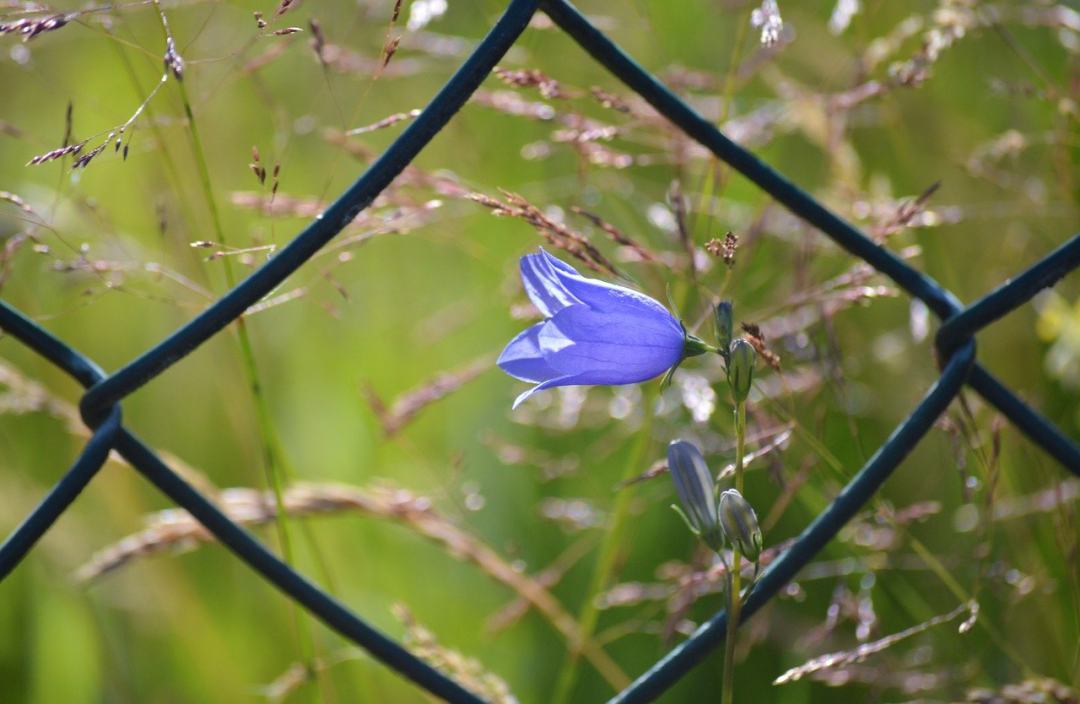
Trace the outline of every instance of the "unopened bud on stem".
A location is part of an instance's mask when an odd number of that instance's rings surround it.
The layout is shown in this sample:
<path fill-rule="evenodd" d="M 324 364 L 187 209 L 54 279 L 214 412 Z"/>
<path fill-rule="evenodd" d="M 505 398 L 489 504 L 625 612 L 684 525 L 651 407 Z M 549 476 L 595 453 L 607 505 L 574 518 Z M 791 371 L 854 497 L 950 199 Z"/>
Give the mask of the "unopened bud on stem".
<path fill-rule="evenodd" d="M 717 304 L 714 311 L 717 333 L 717 344 L 720 353 L 727 365 L 730 361 L 730 347 L 733 335 L 733 303 L 729 300 L 724 300 Z"/>
<path fill-rule="evenodd" d="M 724 534 L 733 547 L 750 560 L 756 562 L 761 554 L 763 538 L 755 511 L 748 501 L 736 489 L 729 489 L 722 492 L 719 502 L 718 515 Z"/>
<path fill-rule="evenodd" d="M 713 551 L 719 551 L 723 545 L 723 531 L 719 521 L 714 479 L 700 451 L 694 444 L 683 440 L 675 440 L 668 446 L 668 465 L 682 508 L 682 513 L 692 531 L 700 537 Z"/>
<path fill-rule="evenodd" d="M 737 403 L 745 401 L 749 394 L 753 379 L 753 370 L 756 358 L 756 352 L 753 346 L 746 339 L 740 338 L 733 341 L 730 346 L 730 357 L 727 371 L 729 384 L 734 398 Z"/>

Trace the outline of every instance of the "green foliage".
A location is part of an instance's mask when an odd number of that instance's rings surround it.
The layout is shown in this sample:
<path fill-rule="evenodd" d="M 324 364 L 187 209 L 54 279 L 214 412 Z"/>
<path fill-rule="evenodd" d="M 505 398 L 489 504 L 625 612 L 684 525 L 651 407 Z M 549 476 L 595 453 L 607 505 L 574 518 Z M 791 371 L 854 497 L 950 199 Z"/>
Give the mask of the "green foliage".
<path fill-rule="evenodd" d="M 721 570 L 671 513 L 672 483 L 654 480 L 668 440 L 692 437 L 723 481 L 736 450 L 721 357 L 703 354 L 674 373 L 671 387 L 569 388 L 538 395 L 512 414 L 509 403 L 523 387 L 494 370 L 493 357 L 530 314 L 517 282 L 516 257 L 543 244 L 565 258 L 588 242 L 597 277 L 610 269 L 660 301 L 669 287 L 690 332 L 711 341 L 715 302 L 730 298 L 758 355 L 748 405 L 746 493 L 765 530 L 764 565 L 828 503 L 937 377 L 926 313 L 674 131 L 539 19 L 480 93 L 371 209 L 246 317 L 246 332 L 231 328 L 124 402 L 125 421 L 202 489 L 257 489 L 218 495 L 224 508 L 280 549 L 274 506 L 283 505 L 295 565 L 396 638 L 416 637 L 391 608 L 404 603 L 432 649 L 506 697 L 550 702 L 558 681 L 573 702 L 601 701 L 723 605 Z M 282 246 L 393 139 L 462 60 L 502 6 L 451 0 L 446 16 L 410 30 L 411 2 L 392 24 L 392 1 L 263 5 L 182 0 L 161 5 L 175 41 L 171 53 L 154 5 L 1 5 L 0 124 L 0 294 L 113 371 L 192 316 Z M 1080 222 L 1077 157 L 1080 20 L 1068 3 L 864 0 L 845 28 L 832 2 L 780 2 L 784 26 L 775 46 L 761 47 L 746 3 L 581 2 L 612 36 L 742 144 L 959 295 L 972 301 L 1062 242 Z M 878 501 L 741 634 L 736 701 L 984 701 L 1075 689 L 1080 683 L 1079 484 L 971 395 L 906 460 Z M 112 462 L 0 590 L 0 702 L 423 701 L 418 692 L 301 613 L 177 513 L 127 466 Z M 71 382 L 8 339 L 0 342 L 0 532 L 13 530 L 86 441 Z M 1077 434 L 1077 276 L 979 336 L 980 360 L 1075 438 Z M 698 702 L 719 690 L 719 651 L 663 700 Z M 862 662 L 848 658 L 783 686 L 773 680 L 815 657 L 880 644 Z M 971 600 L 979 604 L 975 622 L 940 619 Z M 578 658 L 566 655 L 580 633 L 594 632 Z M 84 568 L 120 560 L 91 579 Z"/>

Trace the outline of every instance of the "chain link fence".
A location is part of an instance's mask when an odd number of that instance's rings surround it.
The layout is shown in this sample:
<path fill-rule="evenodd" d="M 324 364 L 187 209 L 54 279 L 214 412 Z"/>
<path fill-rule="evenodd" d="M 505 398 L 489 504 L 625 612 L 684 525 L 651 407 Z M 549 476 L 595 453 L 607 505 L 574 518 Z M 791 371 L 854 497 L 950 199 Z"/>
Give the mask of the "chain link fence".
<path fill-rule="evenodd" d="M 211 306 L 149 350 L 111 374 L 6 303 L 0 300 L 0 328 L 76 379 L 87 390 L 80 403 L 82 418 L 95 431 L 79 458 L 0 548 L 0 582 L 8 575 L 97 473 L 112 450 L 117 452 L 167 496 L 190 513 L 239 558 L 331 628 L 430 693 L 451 703 L 474 704 L 484 701 L 420 659 L 284 563 L 177 474 L 122 423 L 121 401 L 240 317 L 331 240 L 378 196 L 460 109 L 523 32 L 535 12 L 541 10 L 589 54 L 676 126 L 851 254 L 867 262 L 929 308 L 942 321 L 934 342 L 942 374 L 914 409 L 833 501 L 760 576 L 740 613 L 747 620 L 779 592 L 856 515 L 967 384 L 1068 470 L 1080 477 L 1080 446 L 1009 390 L 976 360 L 976 333 L 1030 300 L 1034 295 L 1080 265 L 1080 233 L 1034 265 L 965 308 L 954 295 L 843 220 L 802 189 L 726 137 L 633 60 L 565 0 L 513 0 L 490 32 L 419 116 L 363 175 L 285 248 Z M 726 613 L 719 612 L 610 701 L 628 704 L 655 700 L 724 640 Z"/>

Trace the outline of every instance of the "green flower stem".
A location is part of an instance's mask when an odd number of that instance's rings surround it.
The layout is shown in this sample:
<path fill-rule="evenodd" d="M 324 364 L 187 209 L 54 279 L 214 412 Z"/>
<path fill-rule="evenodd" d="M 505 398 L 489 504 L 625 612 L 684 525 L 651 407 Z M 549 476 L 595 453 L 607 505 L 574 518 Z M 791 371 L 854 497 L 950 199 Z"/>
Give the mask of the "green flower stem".
<path fill-rule="evenodd" d="M 281 444 L 263 388 L 245 317 L 235 320 L 243 368 L 254 403 L 263 459 L 264 474 L 275 498 L 275 528 L 284 561 L 291 566 L 296 563 L 288 526 L 288 516 L 285 508 L 283 483 L 278 458 Z M 177 81 L 188 122 L 201 181 L 217 239 L 223 246 L 228 246 L 211 186 L 209 172 L 190 101 L 183 81 Z M 299 606 L 294 603 L 291 610 L 301 658 L 320 688 L 320 699 L 326 701 L 326 679 L 316 664 L 319 659 L 310 626 L 304 626 Z M 230 257 L 222 257 L 226 283 L 230 289 L 235 286 L 236 280 Z"/>
<path fill-rule="evenodd" d="M 236 322 L 242 362 L 247 381 L 254 399 L 258 426 L 262 440 L 263 462 L 268 482 L 275 496 L 276 509 L 276 525 L 283 555 L 287 563 L 293 564 L 293 552 L 287 528 L 287 518 L 284 508 L 283 488 L 278 467 L 276 447 L 278 443 L 276 431 L 262 386 L 245 318 L 240 316 Z M 208 166 L 205 160 L 204 151 L 184 82 L 177 81 L 188 122 L 201 182 L 217 240 L 227 247 L 227 242 L 211 186 Z M 226 283 L 230 289 L 235 286 L 236 279 L 230 258 L 226 256 L 222 258 Z"/>
<path fill-rule="evenodd" d="M 611 514 L 608 530 L 601 545 L 599 554 L 578 620 L 579 640 L 567 653 L 557 681 L 554 695 L 551 700 L 552 704 L 566 704 L 572 693 L 576 680 L 582 645 L 592 638 L 598 619 L 597 597 L 609 582 L 621 547 L 625 545 L 623 538 L 628 521 L 632 495 L 631 491 L 623 489 L 618 492 Z M 623 481 L 631 479 L 639 474 L 646 459 L 651 441 L 653 395 L 646 390 L 643 401 L 644 415 L 643 423 L 623 473 Z"/>
<path fill-rule="evenodd" d="M 275 497 L 275 521 L 279 542 L 285 562 L 290 565 L 294 564 L 294 556 L 288 530 L 283 488 L 278 459 L 281 445 L 262 386 L 252 345 L 244 316 L 236 321 L 242 364 L 255 405 L 257 423 L 262 444 L 263 464 L 267 481 Z M 216 237 L 223 246 L 228 246 L 211 183 L 210 173 L 200 135 L 185 83 L 181 78 L 176 83 L 188 122 L 188 128 L 201 185 Z M 317 673 L 315 666 L 317 656 L 313 633 L 302 625 L 300 607 L 294 604 L 292 610 L 293 621 L 302 660 L 308 665 L 309 671 Z M 237 284 L 230 257 L 222 257 L 226 283 L 230 289 Z M 154 0 L 165 36 L 171 40 L 167 19 L 158 0 Z M 323 677 L 316 676 L 322 700 L 326 700 L 326 684 Z"/>
<path fill-rule="evenodd" d="M 716 123 L 717 127 L 722 129 L 730 114 L 739 66 L 739 58 L 742 54 L 750 22 L 751 10 L 747 9 L 742 19 L 730 54 L 722 92 L 721 111 Z M 725 164 L 714 155 L 710 155 L 709 162 L 705 170 L 704 181 L 699 193 L 698 216 L 695 222 L 694 230 L 699 231 L 703 229 L 702 223 L 707 221 L 711 215 L 710 200 L 713 196 L 721 195 L 727 184 L 722 175 Z M 731 268 L 726 270 L 719 296 L 725 290 L 731 275 Z"/>
<path fill-rule="evenodd" d="M 743 486 L 746 430 L 746 401 L 736 402 L 735 415 L 736 445 L 735 472 L 735 488 L 741 495 L 744 490 Z"/>
<path fill-rule="evenodd" d="M 733 549 L 732 563 L 727 576 L 728 600 L 727 610 L 728 616 L 725 643 L 721 704 L 733 704 L 734 659 L 739 615 L 741 608 L 741 599 L 739 595 L 741 587 L 741 555 L 737 549 Z"/>
<path fill-rule="evenodd" d="M 741 555 L 738 549 L 733 546 L 732 553 L 732 560 L 728 573 L 728 612 L 722 686 L 722 704 L 733 704 L 734 659 L 741 608 Z M 746 424 L 746 416 L 745 401 L 738 401 L 735 408 L 736 451 L 735 466 L 735 488 L 742 494 L 744 467 Z"/>

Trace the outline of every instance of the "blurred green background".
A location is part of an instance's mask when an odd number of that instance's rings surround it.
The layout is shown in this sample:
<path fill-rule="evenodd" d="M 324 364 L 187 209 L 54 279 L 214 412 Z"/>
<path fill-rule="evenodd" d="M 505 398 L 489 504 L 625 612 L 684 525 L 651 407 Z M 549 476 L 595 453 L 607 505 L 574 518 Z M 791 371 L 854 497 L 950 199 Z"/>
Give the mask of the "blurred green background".
<path fill-rule="evenodd" d="M 590 238 L 656 299 L 669 288 L 688 323 L 702 319 L 714 294 L 734 298 L 738 320 L 759 323 L 781 359 L 780 374 L 761 366 L 750 434 L 791 436 L 748 475 L 747 494 L 763 517 L 775 511 L 766 545 L 792 538 L 885 439 L 937 377 L 924 314 L 878 279 L 851 272 L 854 261 L 656 119 L 557 30 L 534 22 L 501 66 L 538 69 L 561 84 L 563 96 L 508 85 L 495 76 L 421 155 L 411 178 L 340 237 L 350 243 L 307 264 L 246 320 L 263 397 L 253 396 L 235 325 L 124 401 L 127 426 L 202 475 L 203 486 L 267 488 L 265 450 L 269 446 L 287 483 L 344 484 L 370 492 L 395 486 L 429 499 L 444 523 L 489 546 L 514 574 L 535 576 L 569 550 L 573 564 L 547 587 L 570 615 L 584 609 L 600 544 L 620 495 L 629 514 L 608 586 L 622 584 L 631 604 L 600 609 L 596 633 L 623 673 L 634 678 L 724 602 L 720 593 L 702 594 L 682 612 L 665 588 L 706 560 L 672 511 L 670 481 L 662 477 L 617 492 L 619 480 L 645 472 L 676 435 L 698 439 L 717 468 L 731 459 L 729 404 L 722 389 L 709 420 L 707 384 L 720 378 L 718 362 L 692 359 L 671 389 L 566 391 L 539 397 L 512 413 L 509 404 L 524 387 L 493 368 L 494 355 L 525 324 L 515 260 L 543 242 L 522 220 L 495 217 L 462 194 L 513 191 Z M 226 290 L 226 266 L 243 275 L 298 232 L 313 212 L 344 188 L 400 132 L 403 122 L 343 139 L 342 133 L 424 105 L 499 15 L 501 3 L 456 1 L 421 28 L 422 11 L 440 3 L 405 2 L 394 24 L 391 2 L 299 3 L 277 18 L 273 3 L 164 2 L 195 124 L 171 75 L 124 134 L 126 159 L 111 146 L 77 170 L 69 157 L 25 167 L 32 157 L 64 145 L 67 131 L 89 151 L 132 115 L 161 78 L 165 41 L 154 5 L 130 2 L 77 15 L 68 25 L 24 42 L 17 33 L 0 36 L 0 190 L 16 195 L 0 201 L 2 297 L 112 371 L 154 344 Z M 777 47 L 761 47 L 746 3 L 640 0 L 580 5 L 606 32 L 766 160 L 969 302 L 1036 260 L 1077 230 L 1080 17 L 1073 3 L 864 0 L 844 27 L 833 2 L 782 2 L 785 30 Z M 1076 481 L 969 393 L 907 459 L 868 514 L 830 546 L 795 588 L 751 621 L 736 677 L 738 701 L 953 701 L 1040 677 L 1080 685 L 1080 589 Z M 144 528 L 147 516 L 171 505 L 127 466 L 112 461 L 0 590 L 0 702 L 227 702 L 264 700 L 298 662 L 333 663 L 277 693 L 290 702 L 424 702 L 427 697 L 307 617 L 221 547 L 179 543 L 84 584 L 74 573 L 98 551 Z M 409 625 L 392 607 L 401 605 L 438 640 L 498 676 L 522 702 L 552 702 L 568 642 L 536 609 L 495 630 L 489 619 L 519 596 L 483 567 L 421 534 L 417 518 L 344 510 L 287 522 L 296 565 L 372 623 L 401 638 Z M 10 339 L 0 339 L 0 531 L 13 530 L 86 442 L 71 411 L 81 392 L 72 381 Z M 1075 276 L 979 336 L 980 360 L 1075 439 L 1080 428 L 1080 280 Z M 979 625 L 959 634 L 960 615 L 847 668 L 776 687 L 773 679 L 815 655 L 857 647 L 951 610 L 971 597 L 979 601 Z M 471 365 L 484 370 L 388 437 L 375 407 Z M 721 654 L 716 652 L 662 701 L 718 700 Z M 634 262 L 571 207 L 590 210 L 658 253 L 666 264 Z M 669 191 L 677 178 L 686 197 L 701 279 L 692 285 Z M 602 701 L 614 690 L 588 662 L 579 664 L 570 701 Z M 704 243 L 732 229 L 741 239 L 733 269 L 704 253 Z M 0 3 L 2 23 L 80 8 Z M 556 133 L 615 125 L 614 140 L 583 142 Z M 508 113 L 513 98 L 550 106 L 546 121 Z M 203 184 L 200 150 L 228 246 L 220 241 Z M 601 104 L 592 86 L 628 100 L 628 113 Z M 270 172 L 262 185 L 251 170 L 253 146 Z M 258 422 L 259 403 L 267 408 L 278 442 Z M 258 527 L 260 538 L 277 547 L 275 529 Z M 312 17 L 327 45 L 313 50 Z M 401 43 L 381 70 L 388 39 Z M 913 199 L 941 182 L 923 205 Z"/>

